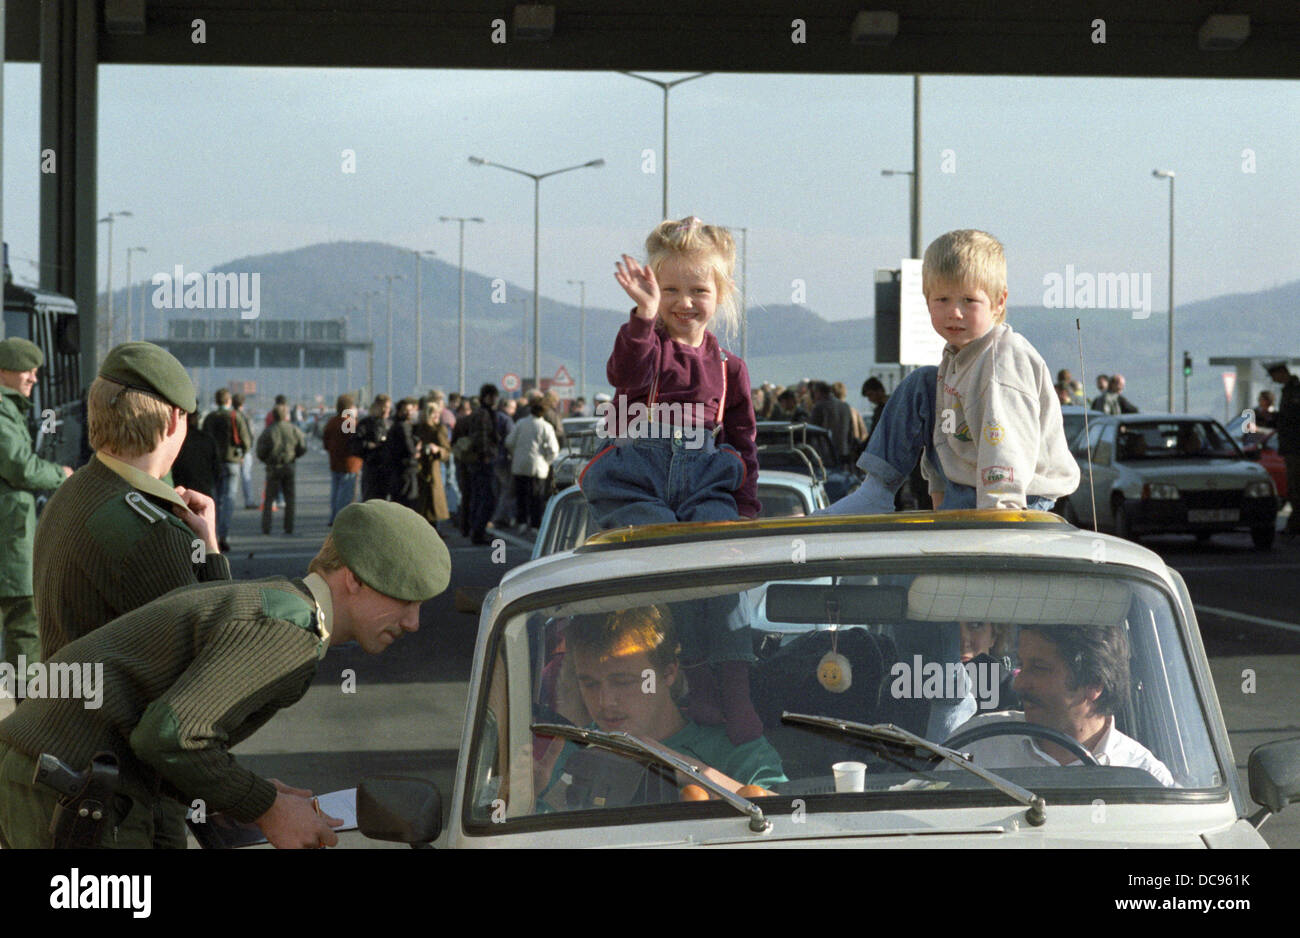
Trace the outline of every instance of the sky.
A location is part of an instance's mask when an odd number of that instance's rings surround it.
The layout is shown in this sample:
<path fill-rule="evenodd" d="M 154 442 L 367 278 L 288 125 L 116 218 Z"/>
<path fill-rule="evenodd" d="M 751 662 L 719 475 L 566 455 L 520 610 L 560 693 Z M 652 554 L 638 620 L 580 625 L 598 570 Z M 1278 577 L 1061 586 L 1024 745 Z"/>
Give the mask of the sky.
<path fill-rule="evenodd" d="M 124 283 L 126 246 L 146 247 L 133 261 L 136 281 L 179 264 L 198 271 L 242 257 L 329 241 L 372 240 L 428 250 L 455 264 L 457 225 L 439 223 L 439 215 L 483 216 L 487 223 L 466 227 L 466 265 L 528 287 L 532 281 L 532 181 L 468 162 L 470 154 L 538 174 L 603 157 L 606 166 L 557 175 L 541 183 L 541 291 L 571 303 L 579 297 L 567 280 L 586 280 L 588 304 L 623 309 L 628 302 L 612 276 L 620 252 L 642 256 L 644 237 L 660 218 L 662 95 L 657 88 L 619 73 L 101 66 L 99 210 L 134 212 L 114 229 L 114 285 Z M 1006 245 L 1011 305 L 1043 305 L 1046 277 L 1066 272 L 1151 274 L 1153 307 L 1168 307 L 1169 182 L 1151 177 L 1155 167 L 1177 172 L 1175 296 L 1179 303 L 1265 288 L 1300 277 L 1300 165 L 1294 135 L 1300 124 L 1300 82 L 929 76 L 922 78 L 922 244 L 950 228 L 983 227 Z M 910 76 L 813 76 L 713 73 L 671 91 L 670 213 L 748 229 L 745 281 L 750 305 L 798 301 L 830 320 L 872 315 L 874 269 L 897 266 L 909 245 L 908 178 L 881 176 L 881 171 L 911 167 L 912 83 Z M 31 283 L 37 247 L 38 67 L 15 62 L 4 66 L 4 231 L 16 276 Z"/>

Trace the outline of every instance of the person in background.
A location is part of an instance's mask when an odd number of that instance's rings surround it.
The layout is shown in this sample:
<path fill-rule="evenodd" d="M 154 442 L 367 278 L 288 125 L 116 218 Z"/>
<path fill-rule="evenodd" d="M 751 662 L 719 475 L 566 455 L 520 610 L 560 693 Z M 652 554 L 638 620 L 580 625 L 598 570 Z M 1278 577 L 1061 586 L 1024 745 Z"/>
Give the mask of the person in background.
<path fill-rule="evenodd" d="M 852 422 L 849 450 L 846 460 L 846 468 L 853 471 L 857 459 L 865 447 L 868 434 L 866 424 L 858 410 L 847 403 L 847 389 L 843 382 L 836 381 L 831 386 L 831 390 L 834 397 L 848 408 Z"/>
<path fill-rule="evenodd" d="M 443 468 L 451 458 L 450 435 L 441 418 L 443 399 L 441 392 L 434 392 L 426 402 L 422 417 L 416 425 L 416 434 L 421 447 L 419 462 L 419 502 L 417 510 L 440 534 L 439 525 L 450 517 L 444 482 Z"/>
<path fill-rule="evenodd" d="M 1266 369 L 1274 382 L 1281 384 L 1280 401 L 1275 423 L 1277 433 L 1279 454 L 1283 457 L 1286 470 L 1287 496 L 1291 507 L 1291 513 L 1283 534 L 1290 540 L 1300 535 L 1300 377 L 1291 373 L 1285 360 L 1266 365 Z"/>
<path fill-rule="evenodd" d="M 357 432 L 359 422 L 355 398 L 349 394 L 342 394 L 336 400 L 336 415 L 327 422 L 322 434 L 322 443 L 329 457 L 331 475 L 330 516 L 328 524 L 332 525 L 340 510 L 355 500 L 358 477 L 362 467 L 361 446 Z"/>
<path fill-rule="evenodd" d="M 465 468 L 467 484 L 461 491 L 469 497 L 462 502 L 468 503 L 463 531 L 467 529 L 473 545 L 487 545 L 491 543 L 486 533 L 486 527 L 493 515 L 496 504 L 495 479 L 497 462 L 504 449 L 504 440 L 510 429 L 509 419 L 497 409 L 498 389 L 493 385 L 485 383 L 479 393 L 480 406 L 457 424 L 457 435 L 470 438 L 466 448 Z"/>
<path fill-rule="evenodd" d="M 252 477 L 254 454 L 250 448 L 244 455 L 240 470 L 240 478 L 243 501 L 245 509 L 258 508 Z M 245 409 L 245 396 L 241 393 L 233 393 L 232 398 L 232 407 L 244 420 L 251 427 L 251 422 Z"/>
<path fill-rule="evenodd" d="M 1061 406 L 1068 406 L 1072 404 L 1074 399 L 1070 388 L 1068 384 L 1062 382 L 1058 382 L 1055 387 Z"/>
<path fill-rule="evenodd" d="M 215 441 L 207 434 L 202 432 L 197 410 L 187 415 L 188 430 L 183 443 L 171 467 L 172 480 L 175 485 L 213 497 L 220 482 L 222 470 L 222 460 Z"/>
<path fill-rule="evenodd" d="M 1269 390 L 1263 390 L 1259 393 L 1256 406 L 1254 410 L 1256 426 L 1260 428 L 1275 428 L 1277 413 L 1275 407 L 1275 398 L 1273 392 Z"/>
<path fill-rule="evenodd" d="M 284 492 L 285 504 L 283 515 L 284 534 L 293 535 L 295 499 L 295 461 L 306 453 L 306 442 L 302 431 L 290 422 L 288 405 L 278 404 L 272 409 L 273 423 L 263 431 L 257 442 L 256 455 L 266 466 L 266 489 L 262 511 L 262 534 L 270 535 L 273 504 L 278 493 Z"/>
<path fill-rule="evenodd" d="M 33 533 L 36 527 L 35 493 L 58 488 L 72 473 L 72 468 L 37 458 L 26 418 L 32 407 L 30 398 L 45 358 L 38 345 L 16 336 L 0 341 L 0 516 L 6 522 L 0 526 L 0 634 L 3 638 L 4 661 L 17 672 L 19 654 L 24 656 L 30 666 L 41 659 L 38 621 L 34 603 L 33 576 Z"/>
<path fill-rule="evenodd" d="M 362 501 L 387 498 L 389 489 L 389 473 L 386 458 L 386 443 L 391 423 L 390 417 L 392 409 L 391 398 L 386 394 L 380 394 L 375 397 L 366 417 L 359 422 L 357 431 L 363 462 L 361 473 Z"/>
<path fill-rule="evenodd" d="M 521 533 L 525 533 L 530 527 L 535 531 L 540 528 L 544 498 L 544 492 L 551 462 L 559 452 L 559 445 L 551 425 L 545 418 L 545 404 L 540 400 L 533 400 L 529 406 L 529 414 L 517 422 L 506 437 L 505 445 L 512 458 L 511 469 L 515 491 L 516 519 Z"/>
<path fill-rule="evenodd" d="M 253 435 L 247 420 L 232 407 L 231 394 L 226 388 L 216 390 L 214 398 L 218 408 L 208 414 L 203 423 L 203 430 L 216 441 L 223 462 L 222 475 L 216 497 L 217 529 L 218 544 L 221 551 L 229 552 L 228 534 L 236 499 L 239 495 L 240 475 L 244 456 L 253 446 Z"/>
<path fill-rule="evenodd" d="M 497 459 L 494 468 L 494 490 L 496 501 L 490 523 L 492 527 L 508 528 L 515 510 L 515 495 L 510 456 L 504 445 L 505 437 L 514 426 L 517 403 L 515 399 L 507 399 L 499 402 L 496 412 L 498 427 L 502 428 Z M 542 396 L 538 390 L 529 391 L 529 400 L 540 400 Z"/>
<path fill-rule="evenodd" d="M 849 460 L 853 435 L 853 409 L 845 402 L 833 396 L 829 385 L 822 381 L 813 381 L 810 386 L 814 402 L 810 422 L 829 431 L 832 445 L 838 462 L 837 468 L 843 467 Z"/>
<path fill-rule="evenodd" d="M 809 414 L 798 402 L 798 396 L 793 389 L 786 388 L 778 394 L 776 407 L 772 411 L 770 419 L 795 423 L 805 423 L 809 421 Z"/>
<path fill-rule="evenodd" d="M 418 403 L 416 399 L 407 397 L 399 401 L 395 420 L 389 431 L 387 439 L 387 462 L 389 467 L 391 488 L 389 493 L 393 501 L 415 510 L 420 501 L 419 464 L 422 447 L 415 426 Z"/>

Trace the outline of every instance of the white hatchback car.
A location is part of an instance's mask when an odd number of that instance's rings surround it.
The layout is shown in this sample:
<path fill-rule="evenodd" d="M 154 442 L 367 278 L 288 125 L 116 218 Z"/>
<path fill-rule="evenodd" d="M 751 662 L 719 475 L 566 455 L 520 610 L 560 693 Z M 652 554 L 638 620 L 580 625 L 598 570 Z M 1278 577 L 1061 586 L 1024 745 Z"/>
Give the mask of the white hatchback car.
<path fill-rule="evenodd" d="M 666 525 L 603 532 L 579 546 L 509 571 L 484 604 L 445 842 L 452 847 L 692 846 L 706 845 L 1026 847 L 1127 846 L 1261 847 L 1258 824 L 1300 797 L 1300 739 L 1267 743 L 1249 756 L 1250 794 L 1266 808 L 1252 814 L 1241 786 L 1186 585 L 1157 555 L 1131 542 L 1080 531 L 1049 512 L 984 511 Z M 358 802 L 360 828 L 367 836 L 416 844 L 439 835 L 440 794 L 424 780 L 365 781 Z M 749 698 L 762 735 L 744 727 L 745 708 L 732 703 L 707 720 L 710 689 L 731 680 L 721 664 L 741 647 L 749 661 Z M 1082 741 L 1062 731 L 1072 725 L 1092 727 Z"/>

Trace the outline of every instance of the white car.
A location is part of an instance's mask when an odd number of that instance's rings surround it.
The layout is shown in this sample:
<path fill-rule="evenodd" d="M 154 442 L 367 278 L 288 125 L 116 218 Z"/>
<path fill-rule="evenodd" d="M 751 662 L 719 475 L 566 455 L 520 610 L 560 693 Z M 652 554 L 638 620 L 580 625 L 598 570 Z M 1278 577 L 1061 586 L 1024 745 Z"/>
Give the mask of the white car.
<path fill-rule="evenodd" d="M 447 829 L 440 829 L 441 794 L 427 780 L 366 780 L 358 798 L 359 828 L 369 837 L 416 844 L 440 837 L 450 847 L 734 846 L 1151 847 L 1262 847 L 1258 824 L 1300 797 L 1300 738 L 1266 743 L 1249 756 L 1250 794 L 1266 808 L 1249 813 L 1185 583 L 1158 555 L 1128 541 L 1082 531 L 1048 512 L 984 511 L 650 526 L 603 532 L 581 545 L 511 570 L 483 606 Z M 755 590 L 765 592 L 765 622 L 797 640 L 769 642 L 763 629 L 745 635 L 755 653 L 749 693 L 764 736 L 736 745 L 722 727 L 689 718 L 695 677 L 683 688 L 685 645 L 740 635 Z M 959 661 L 958 621 L 995 623 L 1031 661 L 1011 685 L 1040 699 L 1022 713 L 993 711 L 971 733 L 956 730 L 995 683 Z M 1111 701 L 1101 763 L 1049 716 L 1074 668 Z M 1062 672 L 1043 648 L 1110 648 L 1109 657 L 1082 654 Z"/>
<path fill-rule="evenodd" d="M 1248 529 L 1257 548 L 1269 549 L 1275 540 L 1276 490 L 1267 471 L 1257 462 L 1247 457 L 1220 424 L 1212 418 L 1165 414 L 1132 414 L 1112 416 L 1091 415 L 1087 434 L 1076 437 L 1071 446 L 1081 472 L 1081 484 L 1074 493 L 1058 502 L 1054 510 L 1079 527 L 1097 526 L 1127 539 L 1154 533 L 1191 533 L 1206 541 L 1213 533 Z"/>

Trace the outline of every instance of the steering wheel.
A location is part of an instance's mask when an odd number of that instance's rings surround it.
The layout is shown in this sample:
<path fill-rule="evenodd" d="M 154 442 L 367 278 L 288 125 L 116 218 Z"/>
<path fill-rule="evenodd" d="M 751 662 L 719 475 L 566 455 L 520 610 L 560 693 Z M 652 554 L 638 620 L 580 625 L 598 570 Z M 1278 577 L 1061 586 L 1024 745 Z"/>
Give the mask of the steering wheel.
<path fill-rule="evenodd" d="M 1057 730 L 1038 724 L 1015 721 L 1001 721 L 987 723 L 956 734 L 941 744 L 946 748 L 957 749 L 976 741 L 993 737 L 1010 735 L 1036 737 L 1049 741 L 1067 750 L 1085 765 L 1098 766 L 1099 764 L 1095 757 L 1075 739 Z"/>

